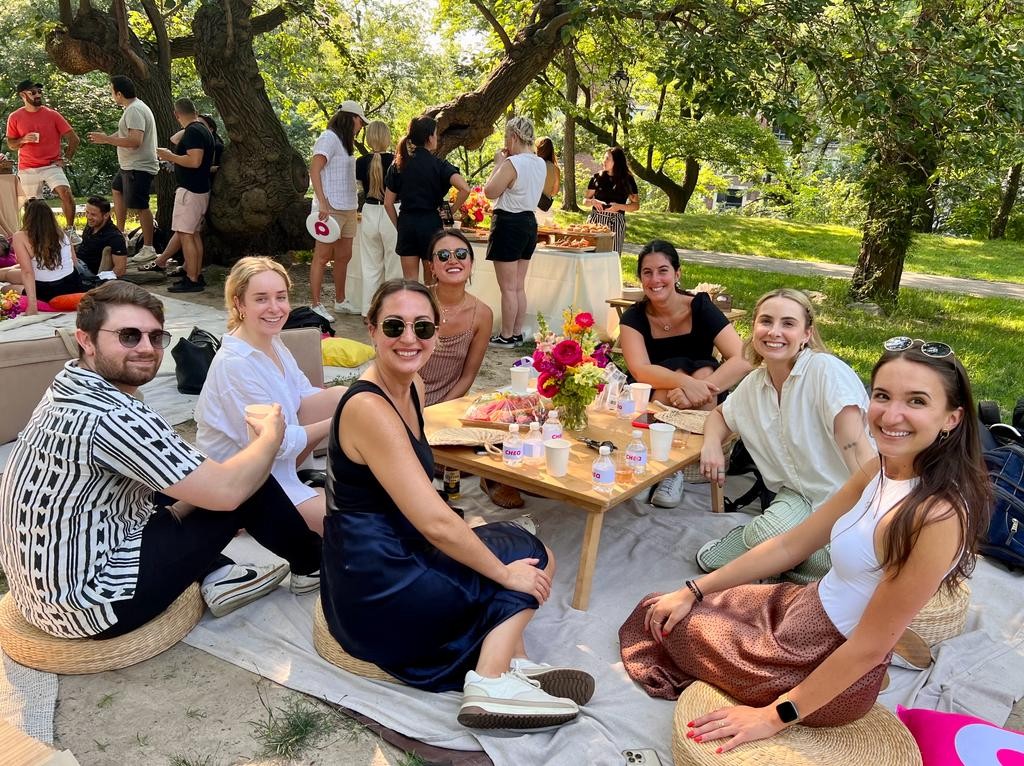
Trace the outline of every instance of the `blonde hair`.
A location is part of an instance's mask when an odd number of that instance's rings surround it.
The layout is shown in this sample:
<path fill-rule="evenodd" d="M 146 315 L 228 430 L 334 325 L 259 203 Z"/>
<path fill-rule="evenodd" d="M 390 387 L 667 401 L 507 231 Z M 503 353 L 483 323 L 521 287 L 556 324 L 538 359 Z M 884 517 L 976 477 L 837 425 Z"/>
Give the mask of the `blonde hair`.
<path fill-rule="evenodd" d="M 511 134 L 520 142 L 531 149 L 533 149 L 534 141 L 534 126 L 531 120 L 522 116 L 518 116 L 510 119 L 506 124 L 506 134 Z"/>
<path fill-rule="evenodd" d="M 369 123 L 365 130 L 366 141 L 373 152 L 369 170 L 369 187 L 366 191 L 367 196 L 377 199 L 382 199 L 384 194 L 384 182 L 383 163 L 380 154 L 390 146 L 392 140 L 390 130 L 386 123 L 376 120 Z"/>
<path fill-rule="evenodd" d="M 805 327 L 810 328 L 810 333 L 807 346 L 816 352 L 831 353 L 822 340 L 814 322 L 815 314 L 813 305 L 805 292 L 797 289 L 784 287 L 775 289 L 764 294 L 758 299 L 753 312 L 753 323 L 756 324 L 761 306 L 768 300 L 775 298 L 785 298 L 798 304 L 804 310 Z M 754 350 L 752 342 L 748 340 L 744 346 L 744 357 L 752 366 L 759 367 L 764 359 Z"/>
<path fill-rule="evenodd" d="M 247 256 L 237 261 L 231 270 L 225 282 L 225 305 L 228 313 L 227 326 L 228 332 L 235 329 L 242 323 L 242 316 L 236 303 L 241 303 L 250 282 L 256 275 L 269 271 L 277 273 L 284 279 L 286 290 L 290 291 L 291 285 L 290 279 L 286 270 L 281 264 L 266 256 Z"/>

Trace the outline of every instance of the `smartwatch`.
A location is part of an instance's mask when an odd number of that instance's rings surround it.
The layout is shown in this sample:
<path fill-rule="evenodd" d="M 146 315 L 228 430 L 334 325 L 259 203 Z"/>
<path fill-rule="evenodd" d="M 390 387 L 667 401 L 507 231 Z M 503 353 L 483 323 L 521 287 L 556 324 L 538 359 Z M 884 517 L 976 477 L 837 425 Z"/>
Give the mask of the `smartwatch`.
<path fill-rule="evenodd" d="M 795 703 L 785 698 L 782 702 L 778 703 L 775 707 L 776 712 L 782 722 L 787 725 L 796 722 L 800 719 L 800 715 Z"/>

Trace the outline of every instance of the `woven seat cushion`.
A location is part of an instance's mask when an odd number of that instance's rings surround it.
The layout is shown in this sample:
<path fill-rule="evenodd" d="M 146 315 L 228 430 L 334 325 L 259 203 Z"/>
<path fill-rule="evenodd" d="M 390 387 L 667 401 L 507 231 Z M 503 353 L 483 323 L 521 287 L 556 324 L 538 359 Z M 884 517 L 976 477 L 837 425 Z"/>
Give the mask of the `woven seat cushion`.
<path fill-rule="evenodd" d="M 327 625 L 319 597 L 315 605 L 313 620 L 313 638 L 314 646 L 318 654 L 328 662 L 350 673 L 375 680 L 385 681 L 398 684 L 403 683 L 388 674 L 377 666 L 349 655 L 332 636 Z"/>
<path fill-rule="evenodd" d="M 55 637 L 40 630 L 26 621 L 9 593 L 0 600 L 0 646 L 9 657 L 22 665 L 43 671 L 69 675 L 102 672 L 126 667 L 146 660 L 166 650 L 185 637 L 198 622 L 205 609 L 198 584 L 193 584 L 160 615 L 134 631 L 115 638 L 100 640 L 86 638 L 72 639 Z"/>
<path fill-rule="evenodd" d="M 822 766 L 839 763 L 845 766 L 921 766 L 922 761 L 919 749 L 911 734 L 887 709 L 876 703 L 863 718 L 842 726 L 823 728 L 811 728 L 797 724 L 789 727 L 772 738 L 743 744 L 726 753 L 715 754 L 723 739 L 698 743 L 686 737 L 687 723 L 700 716 L 719 708 L 738 704 L 720 690 L 702 682 L 695 682 L 683 691 L 676 705 L 673 726 L 672 749 L 676 766 Z"/>

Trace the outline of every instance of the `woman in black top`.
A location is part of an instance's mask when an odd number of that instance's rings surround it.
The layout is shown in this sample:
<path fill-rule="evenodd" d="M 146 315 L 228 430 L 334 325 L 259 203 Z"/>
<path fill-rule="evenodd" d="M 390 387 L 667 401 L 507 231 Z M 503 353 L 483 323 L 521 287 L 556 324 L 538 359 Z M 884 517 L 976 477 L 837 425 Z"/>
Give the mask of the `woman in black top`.
<path fill-rule="evenodd" d="M 629 170 L 623 150 L 616 146 L 609 149 L 604 156 L 604 171 L 591 177 L 583 204 L 592 208 L 587 222 L 608 225 L 614 233 L 614 249 L 621 254 L 625 232 L 625 212 L 633 212 L 639 210 L 638 189 L 635 179 Z"/>
<path fill-rule="evenodd" d="M 433 154 L 437 147 L 437 122 L 428 116 L 411 119 L 407 135 L 400 142 L 395 160 L 386 177 L 384 207 L 398 232 L 396 250 L 401 259 L 403 274 L 406 279 L 415 280 L 419 278 L 419 264 L 430 257 L 428 245 L 434 234 L 443 227 L 438 209 L 453 185 L 458 191 L 453 209 L 458 211 L 469 196 L 470 188 L 457 167 Z M 396 212 L 396 202 L 401 202 L 401 213 Z"/>
<path fill-rule="evenodd" d="M 357 158 L 355 173 L 364 193 L 361 224 L 359 229 L 360 259 L 362 278 L 362 295 L 360 305 L 364 314 L 376 289 L 383 281 L 399 276 L 401 272 L 396 250 L 397 232 L 384 207 L 385 189 L 384 180 L 394 161 L 394 154 L 386 150 L 391 147 L 391 132 L 384 122 L 374 120 L 368 124 L 365 131 L 366 143 L 373 152 Z"/>

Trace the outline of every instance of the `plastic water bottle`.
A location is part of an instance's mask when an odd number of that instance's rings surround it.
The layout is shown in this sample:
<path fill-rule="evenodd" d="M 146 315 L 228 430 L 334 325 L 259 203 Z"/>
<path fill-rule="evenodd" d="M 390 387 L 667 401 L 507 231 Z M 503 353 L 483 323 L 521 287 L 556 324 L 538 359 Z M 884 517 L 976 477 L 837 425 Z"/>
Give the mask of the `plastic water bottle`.
<path fill-rule="evenodd" d="M 635 402 L 632 398 L 630 385 L 626 384 L 620 392 L 617 404 L 617 413 L 618 417 L 632 419 L 636 408 Z"/>
<path fill-rule="evenodd" d="M 519 435 L 519 426 L 516 422 L 509 425 L 509 434 L 504 441 L 503 446 L 503 456 L 504 464 L 510 467 L 517 467 L 522 465 L 524 454 L 524 444 L 522 439 Z"/>
<path fill-rule="evenodd" d="M 602 445 L 599 449 L 599 455 L 592 465 L 592 472 L 593 490 L 600 492 L 610 494 L 613 489 L 615 481 L 615 466 L 610 456 L 611 452 L 610 447 Z"/>
<path fill-rule="evenodd" d="M 524 441 L 523 448 L 523 456 L 524 462 L 528 465 L 539 465 L 545 460 L 543 439 L 539 422 L 533 421 L 530 425 L 530 429 Z"/>
<path fill-rule="evenodd" d="M 635 477 L 641 477 L 647 472 L 647 449 L 643 440 L 641 431 L 634 429 L 631 434 L 632 438 L 626 448 L 626 462 L 632 469 Z"/>
<path fill-rule="evenodd" d="M 544 423 L 542 430 L 542 436 L 544 441 L 552 439 L 561 439 L 563 434 L 562 427 L 559 418 L 557 409 L 553 409 L 549 413 Z"/>

